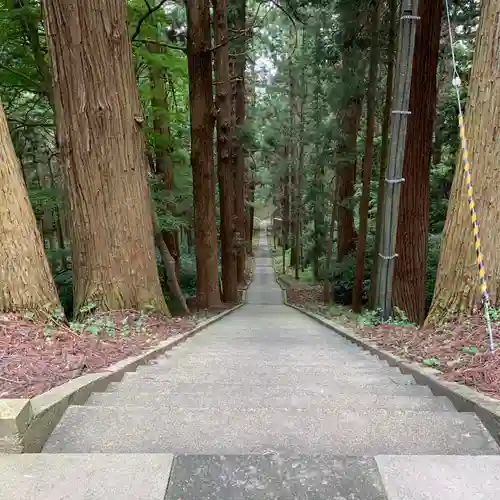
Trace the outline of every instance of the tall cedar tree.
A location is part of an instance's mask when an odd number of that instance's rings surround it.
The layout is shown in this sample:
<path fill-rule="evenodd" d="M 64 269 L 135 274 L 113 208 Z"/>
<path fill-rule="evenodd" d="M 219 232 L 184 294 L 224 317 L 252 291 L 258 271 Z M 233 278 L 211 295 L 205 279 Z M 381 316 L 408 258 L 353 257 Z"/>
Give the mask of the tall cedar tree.
<path fill-rule="evenodd" d="M 84 304 L 95 303 L 98 309 L 105 310 L 154 308 L 163 313 L 168 312 L 162 293 L 158 276 L 152 226 L 141 110 L 132 61 L 132 51 L 126 23 L 126 2 L 122 0 L 45 0 L 43 8 L 52 66 L 57 132 L 71 223 L 72 259 L 74 278 L 74 307 L 77 312 Z"/>
<path fill-rule="evenodd" d="M 429 215 L 429 192 L 430 170 L 435 112 L 437 96 L 437 68 L 441 28 L 442 4 L 433 0 L 421 0 L 419 6 L 419 15 L 421 19 L 417 26 L 409 106 L 411 113 L 409 117 L 403 171 L 404 182 L 401 189 L 396 246 L 398 257 L 395 262 L 393 289 L 393 298 L 395 306 L 405 312 L 409 320 L 417 324 L 422 324 L 425 318 L 426 268 L 428 249 Z"/>
<path fill-rule="evenodd" d="M 365 148 L 362 169 L 362 191 L 359 210 L 359 234 L 356 251 L 356 267 L 352 301 L 353 308 L 355 312 L 361 312 L 363 295 L 363 286 L 365 271 L 364 260 L 365 262 L 366 240 L 367 236 L 372 173 L 373 165 L 373 157 L 374 137 L 376 121 L 376 99 L 378 75 L 379 53 L 379 22 L 380 16 L 381 0 L 372 0 L 371 31 L 372 46 L 370 52 L 370 61 L 369 76 L 367 94 L 367 110 L 366 131 Z"/>
<path fill-rule="evenodd" d="M 246 264 L 245 232 L 246 228 L 245 219 L 245 202 L 246 192 L 245 179 L 246 175 L 245 156 L 245 147 L 243 141 L 243 132 L 245 124 L 245 77 L 246 55 L 246 0 L 235 0 L 234 11 L 234 28 L 236 33 L 239 37 L 234 45 L 236 51 L 234 67 L 235 85 L 235 121 L 236 131 L 234 145 L 234 152 L 233 156 L 235 163 L 234 167 L 235 175 L 235 201 L 236 229 L 239 239 L 237 258 L 237 278 L 239 283 L 243 282 Z"/>
<path fill-rule="evenodd" d="M 482 229 L 481 240 L 488 281 L 491 304 L 495 307 L 499 305 L 500 267 L 500 191 L 497 187 L 500 183 L 500 142 L 497 137 L 500 126 L 500 40 L 499 33 L 500 3 L 495 0 L 484 0 L 481 4 L 481 15 L 470 82 L 465 124 L 466 133 L 469 143 L 469 156 L 472 166 L 472 179 L 476 209 Z M 460 314 L 471 314 L 481 303 L 481 297 L 471 221 L 463 172 L 463 163 L 461 155 L 455 173 L 444 231 L 433 301 L 426 322 L 432 324 Z"/>
<path fill-rule="evenodd" d="M 337 262 L 341 261 L 355 249 L 357 236 L 354 223 L 353 201 L 357 172 L 357 137 L 361 121 L 362 107 L 365 90 L 364 86 L 365 74 L 367 64 L 363 55 L 366 43 L 364 39 L 366 35 L 361 27 L 366 26 L 369 15 L 368 0 L 358 2 L 354 4 L 348 0 L 343 0 L 338 2 L 337 8 L 342 28 L 340 35 L 340 52 L 342 61 L 341 78 L 342 91 L 341 100 L 341 110 L 338 114 L 339 122 L 340 136 L 337 142 L 336 152 L 338 163 L 336 171 L 337 237 Z"/>
<path fill-rule="evenodd" d="M 214 11 L 214 36 L 216 48 L 215 57 L 216 96 L 217 114 L 217 167 L 219 186 L 221 249 L 221 257 L 223 300 L 227 303 L 235 303 L 237 299 L 237 263 L 234 243 L 235 223 L 234 210 L 235 206 L 234 195 L 234 177 L 232 169 L 232 158 L 231 154 L 232 138 L 231 116 L 232 108 L 231 104 L 232 94 L 229 63 L 228 28 L 228 0 L 212 0 Z"/>
<path fill-rule="evenodd" d="M 0 104 L 0 259 L 0 312 L 20 312 L 27 311 L 52 313 L 59 305 L 59 301 L 45 253 L 43 244 L 31 206 L 19 163 L 13 146 L 2 105 Z"/>
<path fill-rule="evenodd" d="M 197 305 L 199 309 L 217 307 L 221 304 L 218 280 L 216 206 L 216 181 L 213 168 L 213 136 L 215 112 L 212 91 L 212 67 L 210 5 L 209 0 L 186 0 L 188 24 L 188 50 L 189 93 L 191 120 L 191 159 L 193 183 L 194 213 L 194 220 L 196 244 L 197 291 Z"/>
<path fill-rule="evenodd" d="M 295 62 L 293 56 L 295 47 L 293 41 L 295 41 L 293 27 L 290 26 L 288 63 L 289 91 L 289 121 L 287 138 L 288 146 L 288 156 L 290 176 L 290 235 L 291 239 L 290 266 L 297 268 L 297 264 L 298 260 L 297 255 L 298 208 L 297 189 L 298 171 L 297 167 L 298 151 L 297 136 L 296 132 L 297 126 L 297 88 L 294 68 Z"/>

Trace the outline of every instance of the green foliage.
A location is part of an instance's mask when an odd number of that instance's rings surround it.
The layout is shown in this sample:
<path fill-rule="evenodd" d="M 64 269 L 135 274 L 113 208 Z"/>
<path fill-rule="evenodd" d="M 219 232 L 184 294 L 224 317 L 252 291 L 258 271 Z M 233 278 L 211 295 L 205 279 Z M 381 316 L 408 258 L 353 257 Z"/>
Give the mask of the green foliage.
<path fill-rule="evenodd" d="M 440 362 L 438 358 L 437 358 L 431 357 L 433 358 L 427 358 L 422 361 L 423 364 L 430 367 L 436 367 L 440 366 Z"/>

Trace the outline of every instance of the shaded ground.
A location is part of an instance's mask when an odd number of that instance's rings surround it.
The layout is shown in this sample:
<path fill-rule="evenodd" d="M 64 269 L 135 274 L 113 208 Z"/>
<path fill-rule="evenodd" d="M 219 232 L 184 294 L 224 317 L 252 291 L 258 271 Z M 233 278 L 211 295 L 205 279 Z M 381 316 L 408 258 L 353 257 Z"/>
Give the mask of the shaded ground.
<path fill-rule="evenodd" d="M 499 324 L 495 321 L 493 325 L 495 343 L 498 349 L 492 356 L 488 351 L 488 340 L 484 318 L 478 316 L 448 323 L 436 329 L 420 329 L 400 324 L 370 324 L 371 318 L 357 316 L 346 308 L 338 306 L 323 306 L 322 301 L 322 286 L 306 286 L 302 283 L 294 284 L 290 279 L 286 279 L 288 300 L 292 304 L 300 306 L 339 322 L 354 329 L 358 334 L 367 338 L 379 346 L 406 359 L 433 367 L 443 372 L 443 378 L 472 387 L 500 400 L 500 341 Z"/>

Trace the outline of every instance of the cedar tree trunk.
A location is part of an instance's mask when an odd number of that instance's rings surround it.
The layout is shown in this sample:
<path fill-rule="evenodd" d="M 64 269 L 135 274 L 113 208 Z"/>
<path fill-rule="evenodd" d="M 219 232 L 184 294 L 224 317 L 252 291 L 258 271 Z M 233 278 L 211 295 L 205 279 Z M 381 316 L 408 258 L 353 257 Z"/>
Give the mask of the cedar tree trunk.
<path fill-rule="evenodd" d="M 500 142 L 497 137 L 500 126 L 500 38 L 499 34 L 500 4 L 497 0 L 484 0 L 481 4 L 481 15 L 470 83 L 465 125 L 472 168 L 472 181 L 474 189 L 474 199 L 481 230 L 481 240 L 491 305 L 496 308 L 500 302 L 500 189 Z M 444 232 L 433 300 L 426 322 L 432 324 L 445 320 L 452 316 L 473 313 L 481 303 L 481 294 L 471 221 L 464 178 L 461 156 L 455 173 Z"/>
<path fill-rule="evenodd" d="M 396 243 L 396 252 L 398 256 L 395 262 L 393 288 L 393 297 L 394 305 L 406 313 L 409 320 L 421 326 L 425 318 L 426 273 L 428 249 L 429 209 L 429 182 L 437 88 L 437 68 L 441 26 L 442 4 L 433 0 L 421 0 L 419 6 L 419 15 L 421 19 L 417 26 L 409 107 L 411 114 L 409 118 L 403 170 L 403 177 L 406 181 L 402 184 Z"/>
<path fill-rule="evenodd" d="M 191 120 L 191 161 L 193 182 L 194 220 L 196 247 L 197 287 L 197 309 L 219 307 L 221 302 L 220 297 L 218 275 L 216 210 L 216 183 L 213 165 L 213 147 L 214 107 L 212 91 L 212 70 L 210 5 L 209 0 L 187 0 L 188 34 L 188 49 L 189 93 Z"/>
<path fill-rule="evenodd" d="M 142 125 L 143 120 L 132 62 L 132 51 L 126 23 L 126 1 L 119 0 L 45 0 L 43 8 L 51 58 L 57 130 L 71 222 L 72 260 L 74 279 L 74 307 L 77 312 L 82 306 L 92 303 L 100 310 L 137 309 L 152 307 L 163 313 L 168 312 L 162 293 L 158 275 L 151 217 Z"/>
<path fill-rule="evenodd" d="M 235 214 L 234 177 L 232 169 L 232 158 L 231 154 L 232 138 L 231 116 L 232 108 L 231 104 L 232 92 L 230 79 L 227 12 L 228 6 L 227 0 L 212 0 L 214 11 L 214 23 L 215 45 L 218 46 L 215 53 L 216 101 L 217 111 L 217 168 L 219 187 L 221 250 L 222 284 L 224 303 L 236 303 L 238 299 L 237 278 L 237 261 L 234 243 L 235 229 Z"/>
<path fill-rule="evenodd" d="M 59 301 L 45 253 L 43 244 L 32 209 L 22 174 L 21 167 L 15 153 L 2 105 L 0 104 L 0 263 L 0 312 L 43 312 L 50 314 L 60 307 Z"/>

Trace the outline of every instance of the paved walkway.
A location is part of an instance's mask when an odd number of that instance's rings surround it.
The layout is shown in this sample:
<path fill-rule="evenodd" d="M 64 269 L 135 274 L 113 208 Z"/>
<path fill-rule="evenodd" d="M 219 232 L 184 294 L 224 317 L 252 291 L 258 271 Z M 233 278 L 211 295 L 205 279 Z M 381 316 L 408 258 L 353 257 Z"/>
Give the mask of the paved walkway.
<path fill-rule="evenodd" d="M 500 489 L 500 450 L 475 415 L 456 412 L 447 399 L 435 397 L 427 388 L 416 385 L 414 380 L 363 351 L 298 312 L 283 305 L 282 293 L 275 281 L 264 231 L 256 258 L 256 273 L 244 307 L 204 330 L 156 362 L 128 375 L 105 393 L 93 395 L 85 406 L 71 406 L 46 444 L 43 454 L 0 458 L 0 497 L 11 500 L 116 499 L 125 500 L 231 499 L 400 500 L 497 500 Z"/>

